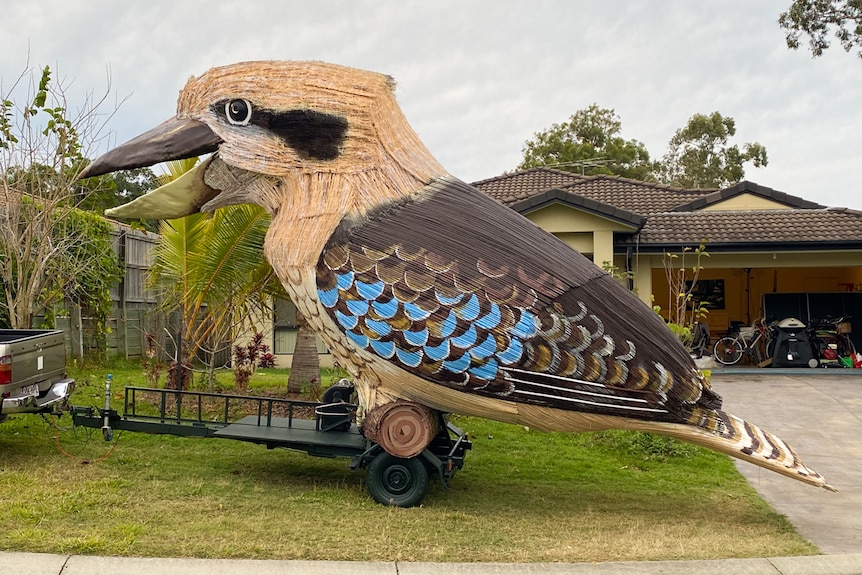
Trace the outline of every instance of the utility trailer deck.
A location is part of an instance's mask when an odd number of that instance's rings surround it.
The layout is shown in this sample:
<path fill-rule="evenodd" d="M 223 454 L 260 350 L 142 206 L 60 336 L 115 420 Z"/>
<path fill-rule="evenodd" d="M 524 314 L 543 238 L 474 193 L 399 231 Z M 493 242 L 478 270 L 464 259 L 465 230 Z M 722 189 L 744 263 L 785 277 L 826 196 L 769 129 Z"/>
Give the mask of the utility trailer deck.
<path fill-rule="evenodd" d="M 408 507 L 419 504 L 427 492 L 430 473 L 438 476 L 445 488 L 464 463 L 465 453 L 472 447 L 468 437 L 438 412 L 439 432 L 421 454 L 409 459 L 394 457 L 365 437 L 354 422 L 357 406 L 346 401 L 352 393 L 352 384 L 340 382 L 327 390 L 323 402 L 310 402 L 268 397 L 233 395 L 136 387 L 125 387 L 123 415 L 110 408 L 110 378 L 106 387 L 106 403 L 104 408 L 74 406 L 71 410 L 74 425 L 101 429 L 106 442 L 112 439 L 114 430 L 126 430 L 156 434 L 231 439 L 264 445 L 268 448 L 287 448 L 320 457 L 348 457 L 353 470 L 367 468 L 366 485 L 372 497 L 381 504 Z"/>
<path fill-rule="evenodd" d="M 241 440 L 265 445 L 269 447 L 292 447 L 284 442 L 299 446 L 310 455 L 326 457 L 343 455 L 349 457 L 367 450 L 369 442 L 354 424 L 347 431 L 336 431 L 322 432 L 315 421 L 302 419 L 274 418 L 266 425 L 259 425 L 257 417 L 252 415 L 215 431 L 212 436 L 221 438 Z"/>

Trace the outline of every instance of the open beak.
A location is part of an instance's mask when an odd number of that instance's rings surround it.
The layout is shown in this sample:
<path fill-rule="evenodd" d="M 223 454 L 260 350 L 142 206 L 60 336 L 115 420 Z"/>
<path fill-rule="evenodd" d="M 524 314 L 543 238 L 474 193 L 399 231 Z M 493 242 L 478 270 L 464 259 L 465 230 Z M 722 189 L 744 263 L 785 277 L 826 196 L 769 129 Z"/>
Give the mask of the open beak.
<path fill-rule="evenodd" d="M 97 158 L 78 175 L 78 179 L 93 177 L 120 170 L 145 167 L 166 161 L 184 159 L 215 152 L 223 141 L 204 124 L 194 120 L 171 118 L 158 126 L 140 135 Z M 204 162 L 182 177 L 127 204 L 105 211 L 108 216 L 135 218 L 170 219 L 196 213 L 201 206 L 218 193 L 203 182 L 203 175 L 209 162 Z"/>

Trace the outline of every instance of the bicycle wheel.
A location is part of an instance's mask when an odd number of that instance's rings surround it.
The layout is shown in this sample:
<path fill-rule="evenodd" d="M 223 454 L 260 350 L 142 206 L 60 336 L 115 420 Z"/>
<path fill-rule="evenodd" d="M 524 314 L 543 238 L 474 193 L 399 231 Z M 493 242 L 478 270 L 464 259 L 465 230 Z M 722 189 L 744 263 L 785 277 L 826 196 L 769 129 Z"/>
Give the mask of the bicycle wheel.
<path fill-rule="evenodd" d="M 714 358 L 719 362 L 726 365 L 732 365 L 737 363 L 741 359 L 743 352 L 743 345 L 738 339 L 730 337 L 725 337 L 718 340 L 715 345 L 713 351 Z"/>

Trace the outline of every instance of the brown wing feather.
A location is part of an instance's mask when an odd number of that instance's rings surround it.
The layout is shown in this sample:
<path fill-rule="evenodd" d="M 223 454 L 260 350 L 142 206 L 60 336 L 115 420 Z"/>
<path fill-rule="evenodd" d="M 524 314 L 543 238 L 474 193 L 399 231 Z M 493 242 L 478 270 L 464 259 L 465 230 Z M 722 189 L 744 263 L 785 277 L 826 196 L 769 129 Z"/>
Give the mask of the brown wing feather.
<path fill-rule="evenodd" d="M 345 222 L 331 239 L 317 269 L 320 293 L 329 293 L 330 315 L 360 344 L 431 381 L 524 402 L 562 408 L 686 422 L 696 404 L 720 405 L 716 396 L 707 390 L 686 351 L 652 310 L 589 260 L 516 213 L 455 179 L 437 181 L 414 200 L 383 207 L 361 222 Z"/>

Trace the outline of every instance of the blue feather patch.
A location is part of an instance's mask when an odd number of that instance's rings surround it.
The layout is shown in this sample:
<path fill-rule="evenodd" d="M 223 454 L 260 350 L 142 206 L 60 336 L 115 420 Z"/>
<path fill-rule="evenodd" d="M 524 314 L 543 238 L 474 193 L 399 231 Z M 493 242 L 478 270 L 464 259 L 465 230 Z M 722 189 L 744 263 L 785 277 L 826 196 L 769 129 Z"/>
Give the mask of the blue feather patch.
<path fill-rule="evenodd" d="M 371 305 L 373 309 L 381 319 L 391 319 L 398 312 L 399 303 L 396 299 L 391 299 L 387 302 L 373 301 Z"/>
<path fill-rule="evenodd" d="M 404 303 L 403 306 L 405 312 L 409 319 L 416 321 L 422 320 L 428 318 L 432 312 L 423 310 L 414 303 L 410 302 L 408 303 Z"/>
<path fill-rule="evenodd" d="M 486 380 L 492 380 L 496 377 L 498 370 L 498 364 L 494 359 L 485 364 L 468 369 L 468 373 L 472 376 Z"/>
<path fill-rule="evenodd" d="M 508 347 L 504 350 L 496 354 L 496 357 L 504 364 L 513 364 L 521 359 L 523 352 L 523 344 L 519 339 L 512 338 Z"/>
<path fill-rule="evenodd" d="M 520 319 L 510 332 L 511 335 L 520 338 L 527 338 L 535 335 L 536 331 L 537 319 L 535 315 L 528 311 L 522 310 Z"/>
<path fill-rule="evenodd" d="M 450 311 L 448 316 L 445 318 L 440 326 L 440 337 L 447 338 L 452 335 L 457 326 L 457 317 L 454 312 L 455 311 Z"/>
<path fill-rule="evenodd" d="M 359 316 L 363 316 L 368 313 L 369 305 L 368 301 L 358 300 L 346 300 L 345 302 L 348 309 L 353 315 Z"/>
<path fill-rule="evenodd" d="M 470 354 L 474 359 L 481 360 L 491 356 L 497 351 L 496 345 L 496 340 L 492 334 L 488 334 L 484 341 L 470 349 Z"/>
<path fill-rule="evenodd" d="M 405 340 L 408 344 L 415 346 L 424 346 L 427 342 L 429 334 L 427 328 L 423 328 L 422 330 L 418 331 L 403 331 L 402 333 Z"/>
<path fill-rule="evenodd" d="M 396 348 L 395 350 L 398 360 L 405 365 L 409 367 L 417 367 L 420 365 L 422 358 L 422 353 L 418 351 L 412 352 Z"/>
<path fill-rule="evenodd" d="M 361 334 L 358 334 L 351 331 L 347 331 L 346 335 L 350 337 L 359 347 L 363 349 L 367 348 L 369 341 L 367 337 Z"/>
<path fill-rule="evenodd" d="M 334 307 L 338 300 L 338 287 L 326 291 L 322 290 L 318 290 L 318 297 L 320 301 L 325 307 L 330 308 Z"/>
<path fill-rule="evenodd" d="M 433 361 L 440 361 L 450 356 L 450 345 L 449 340 L 444 340 L 440 345 L 432 347 L 427 347 L 423 348 L 427 357 Z"/>
<path fill-rule="evenodd" d="M 373 351 L 383 358 L 388 359 L 394 356 L 395 352 L 395 347 L 394 343 L 390 341 L 386 342 L 372 339 L 369 343 Z"/>
<path fill-rule="evenodd" d="M 350 330 L 355 328 L 358 324 L 358 317 L 350 315 L 345 314 L 338 310 L 335 310 L 334 314 L 339 325 L 346 330 Z"/>
<path fill-rule="evenodd" d="M 371 283 L 367 283 L 360 281 L 356 281 L 355 284 L 359 295 L 367 300 L 374 300 L 382 294 L 385 287 L 385 283 L 381 281 Z"/>
<path fill-rule="evenodd" d="M 461 306 L 456 308 L 456 314 L 462 319 L 468 321 L 472 321 L 480 314 L 480 309 L 477 294 L 472 294 L 468 301 Z"/>
<path fill-rule="evenodd" d="M 344 291 L 348 291 L 353 284 L 354 280 L 354 272 L 348 270 L 348 272 L 340 274 L 336 276 L 338 288 Z"/>
<path fill-rule="evenodd" d="M 439 303 L 445 306 L 452 306 L 456 305 L 463 299 L 466 294 L 459 294 L 453 297 L 448 297 L 440 293 L 435 291 L 436 298 Z"/>
<path fill-rule="evenodd" d="M 463 334 L 459 336 L 451 338 L 452 345 L 459 348 L 464 349 L 470 347 L 476 343 L 478 337 L 475 326 L 471 324 L 467 331 Z"/>
<path fill-rule="evenodd" d="M 498 304 L 491 302 L 491 308 L 488 313 L 476 320 L 475 324 L 477 327 L 490 330 L 498 326 L 501 320 L 501 312 Z"/>
<path fill-rule="evenodd" d="M 366 327 L 370 329 L 376 333 L 380 337 L 385 336 L 391 333 L 391 328 L 387 322 L 381 321 L 377 321 L 366 317 L 364 321 Z"/>
<path fill-rule="evenodd" d="M 451 361 L 443 361 L 443 368 L 451 372 L 458 373 L 462 373 L 468 369 L 471 363 L 470 355 L 465 354 Z"/>

